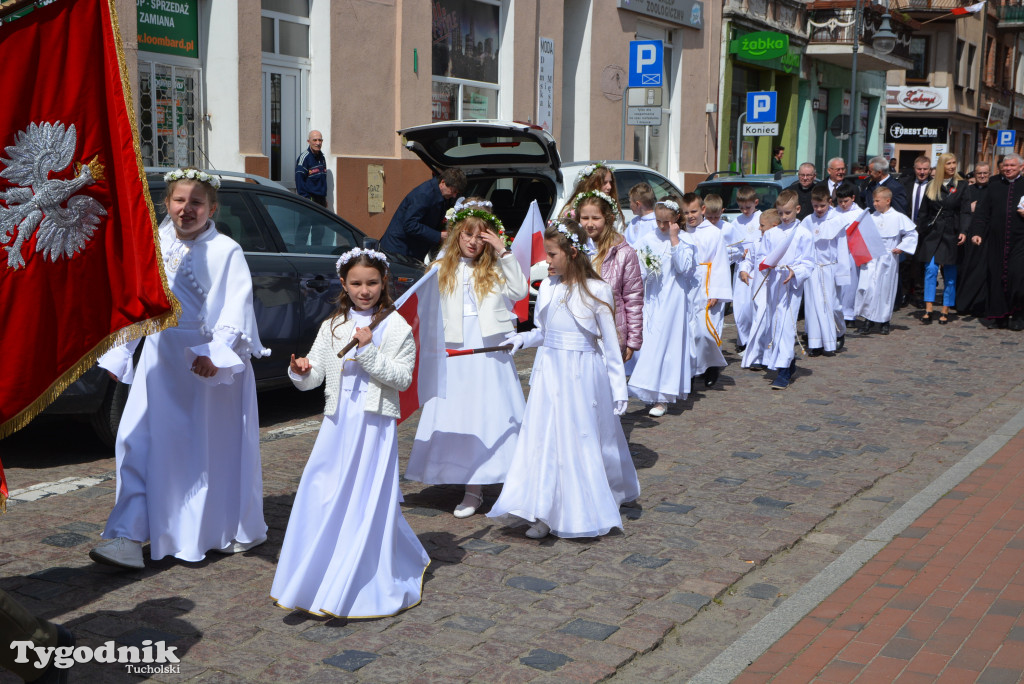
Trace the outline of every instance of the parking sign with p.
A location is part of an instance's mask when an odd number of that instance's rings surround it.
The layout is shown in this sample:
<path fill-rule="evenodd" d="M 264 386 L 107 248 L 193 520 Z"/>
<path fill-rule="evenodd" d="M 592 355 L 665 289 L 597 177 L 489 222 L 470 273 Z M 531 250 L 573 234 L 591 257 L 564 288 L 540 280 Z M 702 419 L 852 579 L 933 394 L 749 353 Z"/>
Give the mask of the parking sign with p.
<path fill-rule="evenodd" d="M 1005 130 L 998 130 L 997 135 L 996 146 L 1001 147 L 1014 147 L 1015 143 L 1015 135 L 1016 131 L 1012 129 Z"/>
<path fill-rule="evenodd" d="M 750 123 L 771 123 L 776 121 L 777 113 L 777 93 L 772 91 L 765 91 L 761 92 L 747 92 L 747 121 Z"/>
<path fill-rule="evenodd" d="M 628 82 L 629 87 L 659 87 L 663 85 L 662 79 L 663 69 L 663 45 L 661 40 L 630 41 L 629 77 Z"/>

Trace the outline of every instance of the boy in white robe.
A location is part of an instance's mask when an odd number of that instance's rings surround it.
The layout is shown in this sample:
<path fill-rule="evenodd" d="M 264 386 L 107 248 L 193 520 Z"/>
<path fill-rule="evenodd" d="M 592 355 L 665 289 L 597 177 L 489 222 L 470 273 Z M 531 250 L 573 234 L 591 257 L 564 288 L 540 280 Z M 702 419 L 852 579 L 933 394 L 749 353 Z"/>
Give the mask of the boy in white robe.
<path fill-rule="evenodd" d="M 861 267 L 854 313 L 865 318 L 858 331 L 862 335 L 869 334 L 876 323 L 879 327 L 879 332 L 884 335 L 890 334 L 890 322 L 893 311 L 898 281 L 899 255 L 903 253 L 912 254 L 916 251 L 918 236 L 914 222 L 904 214 L 892 208 L 892 192 L 884 186 L 879 186 L 873 193 L 874 210 L 872 217 L 886 249 L 885 253 Z"/>
<path fill-rule="evenodd" d="M 629 192 L 630 207 L 634 215 L 624 233 L 624 237 L 627 243 L 632 247 L 636 245 L 640 239 L 657 228 L 655 209 L 656 196 L 650 185 L 644 181 L 633 186 Z"/>
<path fill-rule="evenodd" d="M 861 214 L 862 209 L 855 200 L 859 192 L 855 184 L 843 183 L 835 191 L 836 200 L 835 215 L 842 224 L 839 243 L 838 263 L 836 269 L 836 283 L 840 308 L 838 314 L 846 328 L 856 328 L 855 304 L 859 275 L 859 270 L 849 250 L 846 230 Z"/>
<path fill-rule="evenodd" d="M 843 347 L 845 329 L 841 317 L 837 328 L 836 313 L 838 306 L 836 294 L 835 271 L 838 261 L 838 251 L 839 233 L 843 227 L 829 203 L 830 197 L 826 187 L 815 187 L 811 192 L 812 213 L 803 219 L 801 225 L 813 235 L 815 269 L 812 276 L 805 281 L 803 298 L 808 350 L 808 356 L 834 356 L 836 351 Z"/>
<path fill-rule="evenodd" d="M 739 277 L 740 271 L 739 265 L 748 252 L 754 248 L 761 238 L 760 221 L 761 210 L 757 209 L 759 201 L 756 191 L 752 186 L 746 185 L 737 190 L 736 198 L 741 214 L 735 218 L 723 232 L 730 263 L 736 264 L 732 285 L 732 304 L 734 321 L 737 331 L 736 352 L 741 353 L 745 350 L 752 323 L 753 306 L 751 297 L 755 289 L 741 281 Z M 763 299 L 763 291 L 757 296 Z"/>
<path fill-rule="evenodd" d="M 693 193 L 689 193 L 682 198 L 683 205 L 682 210 L 686 223 L 684 230 L 690 236 L 695 247 L 696 273 L 697 284 L 688 293 L 691 318 L 691 369 L 695 377 L 703 374 L 705 387 L 711 387 L 718 381 L 720 370 L 728 364 L 720 349 L 724 319 L 725 302 L 731 301 L 732 295 L 728 258 L 722 231 L 715 223 L 707 218 L 707 210 L 710 205 L 715 220 L 720 221 L 723 205 L 720 195 L 711 194 L 703 199 Z"/>
<path fill-rule="evenodd" d="M 756 248 L 750 251 L 741 265 L 741 280 L 765 291 L 764 305 L 755 305 L 753 326 L 742 363 L 742 367 L 761 366 L 778 371 L 771 389 L 783 390 L 787 388 L 795 371 L 796 316 L 800 305 L 803 282 L 810 276 L 814 267 L 812 235 L 796 220 L 799 209 L 798 198 L 794 191 L 785 190 L 779 194 L 775 205 L 781 224 L 766 230 Z M 767 211 L 761 218 L 763 224 L 770 216 Z"/>

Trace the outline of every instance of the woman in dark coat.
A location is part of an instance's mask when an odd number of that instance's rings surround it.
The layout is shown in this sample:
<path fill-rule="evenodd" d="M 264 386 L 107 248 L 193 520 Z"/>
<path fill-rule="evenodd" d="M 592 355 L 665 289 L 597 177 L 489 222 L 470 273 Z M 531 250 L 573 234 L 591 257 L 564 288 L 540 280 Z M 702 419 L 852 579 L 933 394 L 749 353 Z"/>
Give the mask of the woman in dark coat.
<path fill-rule="evenodd" d="M 946 153 L 939 155 L 934 176 L 927 188 L 918 214 L 917 227 L 919 238 L 915 258 L 925 263 L 924 298 L 926 311 L 920 320 L 927 325 L 933 321 L 933 307 L 936 296 L 938 273 L 941 266 L 943 277 L 943 300 L 939 324 L 948 323 L 949 308 L 956 302 L 957 254 L 957 243 L 960 232 L 960 216 L 962 200 L 967 183 L 957 172 L 957 161 L 955 155 Z"/>
<path fill-rule="evenodd" d="M 957 265 L 956 307 L 958 314 L 969 314 L 980 317 L 985 310 L 986 294 L 988 283 L 984 246 L 974 244 L 969 238 L 972 234 L 970 229 L 975 209 L 987 193 L 990 175 L 990 165 L 986 162 L 980 162 L 974 166 L 975 183 L 967 185 L 961 201 L 961 234 L 958 240 L 959 250 Z"/>

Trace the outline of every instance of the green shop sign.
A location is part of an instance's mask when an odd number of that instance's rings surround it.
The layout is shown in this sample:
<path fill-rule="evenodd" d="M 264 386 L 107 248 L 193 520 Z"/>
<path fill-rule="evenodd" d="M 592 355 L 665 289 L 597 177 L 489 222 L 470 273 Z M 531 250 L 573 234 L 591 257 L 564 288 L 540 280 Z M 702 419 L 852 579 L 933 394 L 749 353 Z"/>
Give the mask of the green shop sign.
<path fill-rule="evenodd" d="M 137 18 L 138 48 L 143 51 L 197 58 L 198 19 L 197 0 L 137 0 Z"/>
<path fill-rule="evenodd" d="M 732 40 L 729 45 L 729 52 L 747 60 L 756 61 L 768 60 L 784 56 L 789 52 L 789 35 L 777 32 L 762 31 L 750 33 Z"/>

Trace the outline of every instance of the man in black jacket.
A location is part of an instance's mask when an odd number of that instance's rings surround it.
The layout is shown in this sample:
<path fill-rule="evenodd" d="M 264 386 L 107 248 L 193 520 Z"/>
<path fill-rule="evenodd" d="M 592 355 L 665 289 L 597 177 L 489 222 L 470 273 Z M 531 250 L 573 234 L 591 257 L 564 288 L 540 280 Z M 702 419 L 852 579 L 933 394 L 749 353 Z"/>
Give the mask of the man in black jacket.
<path fill-rule="evenodd" d="M 811 198 L 811 194 L 815 186 L 816 170 L 814 164 L 810 163 L 802 163 L 798 169 L 798 180 L 785 189 L 794 191 L 798 196 L 799 211 L 796 217 L 801 220 L 812 213 Z"/>
<path fill-rule="evenodd" d="M 878 156 L 870 160 L 868 166 L 868 172 L 871 179 L 863 191 L 860 204 L 864 207 L 873 207 L 873 191 L 880 186 L 888 187 L 892 194 L 892 207 L 901 213 L 908 214 L 908 200 L 905 187 L 889 175 L 889 163 L 884 157 Z"/>
<path fill-rule="evenodd" d="M 463 171 L 457 168 L 443 170 L 439 177 L 426 181 L 412 190 L 402 201 L 389 224 L 379 244 L 381 250 L 411 257 L 422 261 L 429 252 L 439 247 L 446 234 L 442 229 L 444 214 L 450 203 L 466 189 L 466 177 Z"/>
<path fill-rule="evenodd" d="M 1014 330 L 1024 330 L 1024 238 L 1024 209 L 1019 208 L 1021 199 L 1024 195 L 1024 178 L 1020 177 L 1024 161 L 1019 154 L 1005 155 L 1001 168 L 1002 174 L 991 181 L 987 193 L 976 206 L 971 229 L 973 244 L 984 246 L 988 275 L 986 314 L 999 327 L 1009 327 Z"/>

